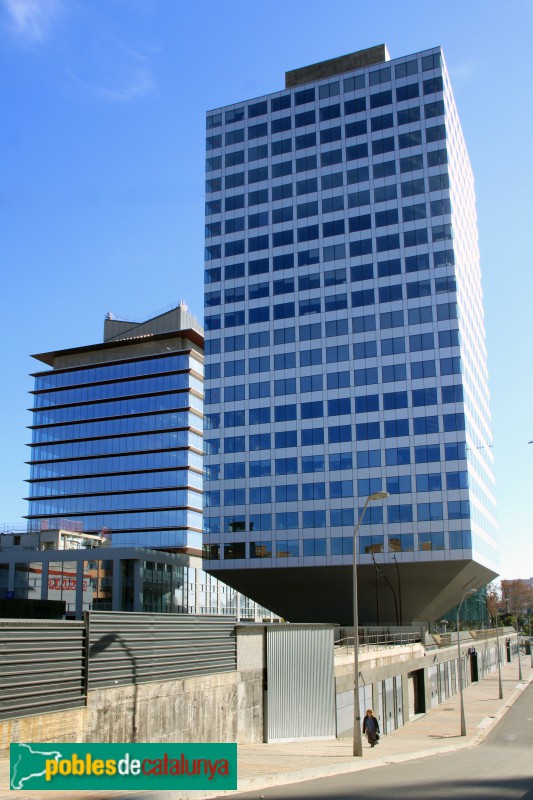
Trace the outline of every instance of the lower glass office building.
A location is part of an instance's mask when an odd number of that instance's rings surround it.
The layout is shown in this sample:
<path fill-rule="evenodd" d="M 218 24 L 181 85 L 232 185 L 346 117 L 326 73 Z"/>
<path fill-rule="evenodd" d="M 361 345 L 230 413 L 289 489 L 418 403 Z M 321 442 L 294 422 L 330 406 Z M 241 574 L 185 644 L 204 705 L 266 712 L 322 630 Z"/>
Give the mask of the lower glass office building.
<path fill-rule="evenodd" d="M 140 323 L 106 317 L 103 343 L 42 354 L 33 357 L 52 368 L 35 374 L 32 434 L 28 532 L 9 541 L 9 536 L 0 537 L 0 586 L 17 598 L 65 600 L 67 614 L 79 617 L 84 610 L 145 611 L 235 615 L 247 619 L 272 618 L 272 614 L 202 570 L 203 408 L 203 328 L 184 304 Z M 53 542 L 58 530 L 79 543 L 66 551 Z"/>
<path fill-rule="evenodd" d="M 53 369 L 35 374 L 28 525 L 29 532 L 60 527 L 62 518 L 77 524 L 80 531 L 107 535 L 114 547 L 144 547 L 200 555 L 202 522 L 203 340 L 201 325 L 181 306 L 141 324 L 106 318 L 103 343 L 34 356 Z"/>
<path fill-rule="evenodd" d="M 64 614 L 69 618 L 82 618 L 84 611 L 120 611 L 230 615 L 242 620 L 272 620 L 273 616 L 255 603 L 203 571 L 201 557 L 143 547 L 109 547 L 109 541 L 81 532 L 49 529 L 33 533 L 0 533 L 0 596 L 13 599 L 15 608 L 18 601 L 59 601 L 64 604 Z M 7 606 L 3 612 L 9 617 Z"/>
<path fill-rule="evenodd" d="M 209 111 L 206 132 L 205 373 L 206 451 L 205 522 L 206 569 L 292 621 L 352 622 L 353 530 L 369 495 L 385 491 L 389 497 L 369 503 L 357 537 L 361 622 L 385 624 L 435 619 L 458 602 L 465 587 L 481 587 L 496 574 L 498 561 L 485 339 L 473 176 L 442 51 L 439 47 L 391 60 L 384 45 L 287 73 L 285 90 Z"/>

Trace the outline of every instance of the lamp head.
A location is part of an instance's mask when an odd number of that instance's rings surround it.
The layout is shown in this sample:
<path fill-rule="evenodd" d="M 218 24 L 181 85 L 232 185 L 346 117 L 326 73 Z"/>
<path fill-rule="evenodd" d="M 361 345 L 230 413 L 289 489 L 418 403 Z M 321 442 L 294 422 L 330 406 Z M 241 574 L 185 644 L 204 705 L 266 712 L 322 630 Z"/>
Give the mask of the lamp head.
<path fill-rule="evenodd" d="M 389 495 L 389 493 L 385 491 L 378 491 L 369 495 L 369 500 L 372 501 L 381 500 L 386 499 Z"/>
<path fill-rule="evenodd" d="M 478 591 L 472 588 L 468 588 L 463 592 L 461 603 L 465 600 L 465 598 L 474 594 Z"/>

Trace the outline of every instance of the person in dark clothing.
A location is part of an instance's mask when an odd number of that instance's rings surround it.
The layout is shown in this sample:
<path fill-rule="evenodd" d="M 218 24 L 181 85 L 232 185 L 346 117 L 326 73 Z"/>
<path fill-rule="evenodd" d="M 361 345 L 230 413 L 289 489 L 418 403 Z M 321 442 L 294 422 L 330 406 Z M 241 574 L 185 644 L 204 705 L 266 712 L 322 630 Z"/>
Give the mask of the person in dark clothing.
<path fill-rule="evenodd" d="M 371 747 L 374 747 L 377 743 L 379 739 L 379 734 L 380 730 L 378 721 L 374 715 L 372 709 L 368 709 L 364 718 L 362 731 L 364 735 L 366 733 L 368 741 Z"/>

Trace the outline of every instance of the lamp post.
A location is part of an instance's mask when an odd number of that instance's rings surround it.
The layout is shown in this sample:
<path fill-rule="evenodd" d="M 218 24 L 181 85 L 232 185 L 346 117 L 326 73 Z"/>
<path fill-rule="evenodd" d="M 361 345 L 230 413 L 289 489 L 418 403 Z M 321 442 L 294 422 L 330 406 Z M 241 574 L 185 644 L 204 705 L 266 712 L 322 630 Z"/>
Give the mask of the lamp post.
<path fill-rule="evenodd" d="M 515 617 L 516 622 L 515 625 L 517 636 L 517 647 L 518 669 L 518 675 L 519 681 L 522 681 L 522 670 L 520 656 L 519 626 L 519 615 L 517 610 Z M 505 596 L 504 600 L 506 604 L 506 614 L 509 615 L 509 610 L 510 600 L 509 596 Z M 510 609 L 513 611 L 513 608 Z"/>
<path fill-rule="evenodd" d="M 358 607 L 357 584 L 357 534 L 365 514 L 368 504 L 371 502 L 384 499 L 388 497 L 388 492 L 380 491 L 371 494 L 367 497 L 357 523 L 353 536 L 353 615 L 354 637 L 354 713 L 353 736 L 353 756 L 362 757 L 362 735 L 359 705 L 359 652 L 358 629 Z"/>
<path fill-rule="evenodd" d="M 529 653 L 531 657 L 531 665 L 533 668 L 533 640 L 531 637 L 531 613 L 533 609 L 529 608 L 528 607 L 527 613 L 529 632 Z"/>
<path fill-rule="evenodd" d="M 501 659 L 499 641 L 498 616 L 498 612 L 496 609 L 496 630 L 497 648 L 498 670 L 499 700 L 503 699 L 502 677 L 501 674 Z"/>
<path fill-rule="evenodd" d="M 402 599 L 401 581 L 400 572 L 397 560 L 395 554 L 393 554 L 393 558 L 396 568 L 398 583 L 399 606 L 399 610 L 400 626 L 404 625 L 403 624 Z"/>
<path fill-rule="evenodd" d="M 379 572 L 377 564 L 375 560 L 375 556 L 373 550 L 372 550 L 371 554 L 374 565 L 375 571 L 375 586 L 376 608 L 376 623 L 379 628 L 380 624 L 380 616 L 379 593 L 379 587 L 378 582 L 379 576 Z"/>
<path fill-rule="evenodd" d="M 460 705 L 460 718 L 461 736 L 466 736 L 466 725 L 464 708 L 463 691 L 462 662 L 460 644 L 460 611 L 465 598 L 468 595 L 475 594 L 475 589 L 467 589 L 463 594 L 462 598 L 457 610 L 457 639 L 458 659 L 459 681 Z"/>
<path fill-rule="evenodd" d="M 523 681 L 522 669 L 520 657 L 520 639 L 519 628 L 520 628 L 518 611 L 516 617 L 516 623 L 517 643 L 517 647 L 518 669 L 518 677 L 519 681 Z"/>
<path fill-rule="evenodd" d="M 384 579 L 391 591 L 393 596 L 395 610 L 396 620 L 396 624 L 399 628 L 400 624 L 400 621 L 398 609 L 398 603 L 395 591 L 391 583 L 387 577 L 384 571 L 378 567 L 378 571 L 380 575 Z"/>

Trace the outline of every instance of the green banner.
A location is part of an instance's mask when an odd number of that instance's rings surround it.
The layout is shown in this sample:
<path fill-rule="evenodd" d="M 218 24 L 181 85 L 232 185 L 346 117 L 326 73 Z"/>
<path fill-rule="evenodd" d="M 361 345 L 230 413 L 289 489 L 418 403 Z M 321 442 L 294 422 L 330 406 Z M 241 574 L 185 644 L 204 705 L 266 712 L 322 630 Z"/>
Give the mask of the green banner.
<path fill-rule="evenodd" d="M 131 744 L 127 743 L 91 744 L 60 743 L 56 744 L 19 743 L 10 745 L 10 789 L 15 790 L 109 790 L 208 789 L 216 792 L 237 789 L 237 745 L 233 743 L 197 743 Z"/>

